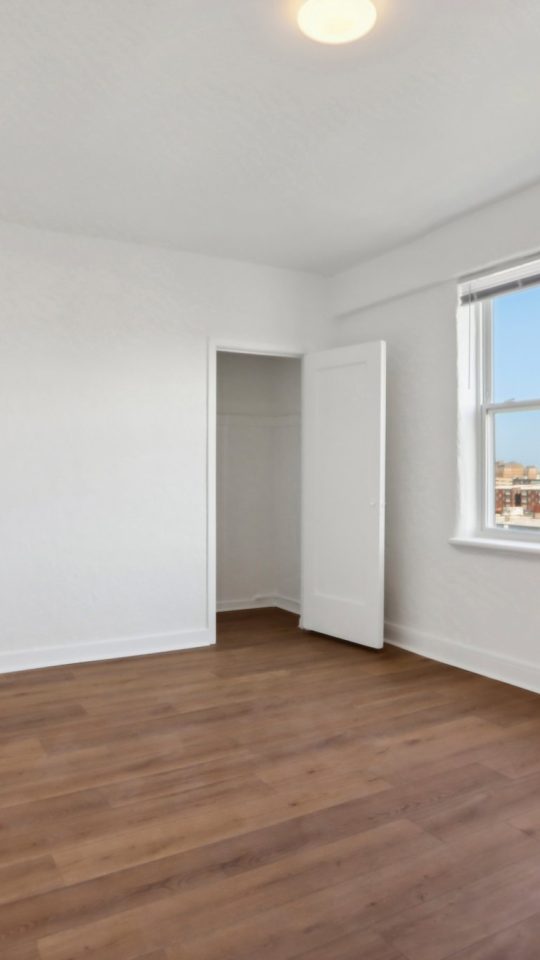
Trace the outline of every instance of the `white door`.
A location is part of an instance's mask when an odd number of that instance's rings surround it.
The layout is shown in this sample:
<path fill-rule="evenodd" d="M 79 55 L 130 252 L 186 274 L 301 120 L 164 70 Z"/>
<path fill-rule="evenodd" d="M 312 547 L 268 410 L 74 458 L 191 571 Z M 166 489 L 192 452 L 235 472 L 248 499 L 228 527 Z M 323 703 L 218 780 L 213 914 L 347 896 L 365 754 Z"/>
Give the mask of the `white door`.
<path fill-rule="evenodd" d="M 308 355 L 304 358 L 303 379 L 303 406 L 302 613 L 301 624 L 303 628 L 370 647 L 382 648 L 384 633 L 385 420 L 386 368 L 386 345 L 382 341 L 331 350 Z"/>

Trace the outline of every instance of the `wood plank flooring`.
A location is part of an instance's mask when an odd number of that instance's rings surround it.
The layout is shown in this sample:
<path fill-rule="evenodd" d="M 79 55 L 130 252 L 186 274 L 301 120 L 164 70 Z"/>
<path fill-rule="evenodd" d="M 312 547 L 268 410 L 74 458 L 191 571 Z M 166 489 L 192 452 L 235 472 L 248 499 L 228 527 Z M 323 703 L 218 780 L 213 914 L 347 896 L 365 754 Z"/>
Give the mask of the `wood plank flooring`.
<path fill-rule="evenodd" d="M 0 676 L 0 960 L 454 960 L 538 960 L 540 953 L 540 697 L 390 648 L 379 654 L 299 631 L 291 614 L 273 610 L 221 616 L 218 648 Z"/>

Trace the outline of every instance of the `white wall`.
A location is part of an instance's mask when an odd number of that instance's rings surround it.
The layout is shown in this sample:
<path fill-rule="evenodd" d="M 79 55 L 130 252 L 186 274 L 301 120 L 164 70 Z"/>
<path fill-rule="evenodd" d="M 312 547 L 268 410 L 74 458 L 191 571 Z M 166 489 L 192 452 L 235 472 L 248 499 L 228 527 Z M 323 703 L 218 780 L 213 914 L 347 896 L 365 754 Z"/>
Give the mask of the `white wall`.
<path fill-rule="evenodd" d="M 140 246 L 72 237 L 0 224 L 0 443 L 2 451 L 0 486 L 0 671 L 186 646 L 210 642 L 206 593 L 207 337 L 301 352 L 325 341 L 325 282 L 308 275 Z"/>
<path fill-rule="evenodd" d="M 456 219 L 405 245 L 339 274 L 330 281 L 332 315 L 341 317 L 366 307 L 454 279 L 511 260 L 537 253 L 540 249 L 540 232 L 538 228 L 538 214 L 540 210 L 540 183 Z"/>
<path fill-rule="evenodd" d="M 299 612 L 300 586 L 300 456 L 301 360 L 220 352 L 217 367 L 218 400 L 217 539 L 217 587 L 218 609 L 238 609 L 276 604 Z"/>
<path fill-rule="evenodd" d="M 454 276 L 540 249 L 540 188 L 535 188 L 448 225 L 433 234 L 334 279 L 334 313 L 349 315 L 335 321 L 335 344 L 343 344 L 382 338 L 388 342 L 387 588 L 386 599 L 387 637 L 427 655 L 540 690 L 539 593 L 540 557 L 458 548 L 448 543 L 455 530 L 457 482 L 456 286 Z"/>

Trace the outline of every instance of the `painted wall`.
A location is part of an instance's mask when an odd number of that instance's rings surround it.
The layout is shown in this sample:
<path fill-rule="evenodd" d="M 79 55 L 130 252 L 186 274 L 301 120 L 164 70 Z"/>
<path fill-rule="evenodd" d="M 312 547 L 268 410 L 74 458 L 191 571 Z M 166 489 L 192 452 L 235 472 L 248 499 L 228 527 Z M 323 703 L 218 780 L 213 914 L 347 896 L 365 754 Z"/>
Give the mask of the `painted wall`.
<path fill-rule="evenodd" d="M 325 338 L 327 312 L 324 281 L 307 275 L 140 246 L 72 237 L 4 225 L 0 227 L 0 443 L 2 447 L 0 537 L 0 671 L 179 647 L 210 642 L 206 589 L 207 341 L 209 337 L 297 351 L 317 347 Z"/>
<path fill-rule="evenodd" d="M 330 282 L 332 316 L 341 317 L 371 305 L 446 282 L 500 263 L 538 253 L 540 249 L 540 233 L 538 227 L 538 214 L 540 210 L 540 182 L 534 186 L 456 219 L 407 244 L 337 275 Z"/>
<path fill-rule="evenodd" d="M 452 546 L 449 542 L 456 526 L 457 443 L 456 269 L 463 273 L 540 249 L 540 188 L 535 188 L 457 221 L 423 239 L 334 279 L 334 313 L 349 313 L 335 321 L 335 344 L 344 344 L 382 338 L 388 343 L 387 583 L 386 596 L 387 637 L 427 655 L 540 690 L 539 595 L 540 555 L 528 556 Z"/>
<path fill-rule="evenodd" d="M 217 475 L 217 596 L 219 610 L 277 605 L 299 612 L 300 586 L 300 470 L 301 448 L 300 425 L 301 393 L 301 360 L 220 352 L 218 356 L 218 415 L 217 426 L 218 448 Z"/>

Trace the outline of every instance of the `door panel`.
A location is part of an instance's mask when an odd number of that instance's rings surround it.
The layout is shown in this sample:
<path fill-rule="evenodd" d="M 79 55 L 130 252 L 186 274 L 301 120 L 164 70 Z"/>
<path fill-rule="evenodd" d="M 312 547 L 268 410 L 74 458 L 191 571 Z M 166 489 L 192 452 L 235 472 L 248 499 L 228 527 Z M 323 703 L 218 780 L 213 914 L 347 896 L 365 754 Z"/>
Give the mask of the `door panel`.
<path fill-rule="evenodd" d="M 384 472 L 385 450 L 385 344 L 381 342 L 343 348 L 307 355 L 304 359 L 303 382 L 303 507 L 302 526 L 303 580 L 302 627 L 367 646 L 382 647 L 384 626 Z"/>

